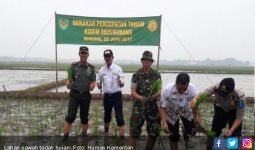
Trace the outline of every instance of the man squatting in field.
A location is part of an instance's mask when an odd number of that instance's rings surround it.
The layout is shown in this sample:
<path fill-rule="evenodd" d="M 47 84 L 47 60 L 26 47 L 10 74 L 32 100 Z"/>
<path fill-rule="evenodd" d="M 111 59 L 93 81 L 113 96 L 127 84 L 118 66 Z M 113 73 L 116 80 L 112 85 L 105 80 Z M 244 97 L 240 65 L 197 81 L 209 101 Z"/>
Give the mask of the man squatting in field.
<path fill-rule="evenodd" d="M 197 91 L 194 85 L 190 83 L 190 78 L 188 74 L 186 73 L 182 73 L 178 74 L 175 82 L 167 84 L 167 86 L 166 87 L 162 89 L 160 103 L 160 111 L 161 117 L 163 124 L 163 130 L 170 133 L 169 139 L 170 137 L 170 144 L 171 150 L 177 150 L 178 148 L 178 142 L 180 137 L 179 132 L 179 120 L 181 119 L 183 123 L 184 128 L 182 128 L 182 130 L 185 142 L 185 147 L 190 146 L 192 145 L 188 145 L 189 135 L 195 135 L 195 133 L 191 131 L 193 130 L 191 129 L 195 128 L 195 122 L 193 116 L 192 110 L 190 107 L 190 103 L 192 99 L 196 96 L 197 96 Z"/>
<path fill-rule="evenodd" d="M 218 84 L 214 85 L 211 87 L 202 92 L 208 96 L 210 96 L 215 95 L 214 104 L 214 114 L 212 124 L 212 128 L 211 130 L 216 133 L 216 137 L 220 136 L 222 132 L 222 129 L 226 127 L 227 123 L 229 127 L 225 132 L 224 135 L 226 137 L 234 136 L 238 137 L 242 136 L 242 123 L 244 115 L 245 105 L 245 97 L 244 93 L 240 91 L 235 89 L 235 82 L 233 78 L 225 78 Z M 195 109 L 198 98 L 198 97 L 196 97 L 192 100 L 191 107 Z M 207 149 L 211 149 L 213 145 L 213 141 L 209 140 L 208 139 L 207 148 Z M 200 120 L 200 117 L 197 118 Z"/>

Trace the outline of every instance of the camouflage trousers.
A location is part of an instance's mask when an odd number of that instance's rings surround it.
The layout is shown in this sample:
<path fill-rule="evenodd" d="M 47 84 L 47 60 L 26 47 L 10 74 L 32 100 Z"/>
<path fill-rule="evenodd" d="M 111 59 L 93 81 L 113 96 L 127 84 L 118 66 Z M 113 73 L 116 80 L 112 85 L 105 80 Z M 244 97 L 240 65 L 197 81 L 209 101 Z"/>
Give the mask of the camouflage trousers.
<path fill-rule="evenodd" d="M 146 128 L 148 136 L 150 136 L 154 137 L 159 136 L 160 131 L 161 127 L 161 120 L 158 108 L 156 101 L 150 99 L 146 99 L 146 100 L 142 102 L 143 101 L 134 100 L 133 103 L 132 114 L 130 120 L 130 136 L 137 137 L 138 137 L 141 135 L 142 131 L 142 127 L 145 121 L 147 126 Z"/>

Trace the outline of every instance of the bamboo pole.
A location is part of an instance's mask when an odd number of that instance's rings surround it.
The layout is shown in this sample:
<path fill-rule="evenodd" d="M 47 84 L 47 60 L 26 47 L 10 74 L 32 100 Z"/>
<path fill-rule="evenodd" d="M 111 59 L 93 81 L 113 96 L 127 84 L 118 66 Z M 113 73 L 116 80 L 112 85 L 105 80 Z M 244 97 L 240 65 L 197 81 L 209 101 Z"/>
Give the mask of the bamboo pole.
<path fill-rule="evenodd" d="M 161 25 L 162 17 L 162 13 L 160 16 L 160 25 L 159 38 L 158 52 L 157 61 L 157 72 L 159 69 L 159 63 L 160 53 L 160 49 L 161 35 Z"/>
<path fill-rule="evenodd" d="M 58 83 L 57 85 L 58 81 L 58 64 L 57 49 L 57 34 L 56 36 L 57 32 L 57 22 L 56 15 L 57 15 L 55 11 L 55 60 L 56 74 L 56 93 L 58 93 Z"/>

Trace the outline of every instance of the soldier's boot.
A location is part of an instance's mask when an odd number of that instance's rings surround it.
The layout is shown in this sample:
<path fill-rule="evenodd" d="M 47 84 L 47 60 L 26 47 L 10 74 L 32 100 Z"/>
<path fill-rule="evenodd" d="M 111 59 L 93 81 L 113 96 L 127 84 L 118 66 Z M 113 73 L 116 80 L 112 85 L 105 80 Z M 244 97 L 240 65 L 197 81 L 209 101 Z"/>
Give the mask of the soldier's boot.
<path fill-rule="evenodd" d="M 170 146 L 171 150 L 178 150 L 178 142 L 171 142 L 170 140 Z"/>
<path fill-rule="evenodd" d="M 68 140 L 69 135 L 71 128 L 71 124 L 69 124 L 69 123 L 65 121 L 64 124 L 64 138 L 61 140 L 64 142 Z"/>
<path fill-rule="evenodd" d="M 81 135 L 82 137 L 86 137 L 88 128 L 88 124 L 82 124 L 81 126 L 82 130 Z"/>
<path fill-rule="evenodd" d="M 147 141 L 145 150 L 152 150 L 156 142 L 157 138 L 158 137 L 148 137 L 148 140 Z"/>

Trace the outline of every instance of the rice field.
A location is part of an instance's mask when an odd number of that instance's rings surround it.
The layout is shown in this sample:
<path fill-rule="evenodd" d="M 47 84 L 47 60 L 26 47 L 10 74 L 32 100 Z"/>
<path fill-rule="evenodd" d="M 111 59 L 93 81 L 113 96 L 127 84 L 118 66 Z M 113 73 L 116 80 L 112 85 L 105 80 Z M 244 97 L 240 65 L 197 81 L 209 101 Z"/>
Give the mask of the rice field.
<path fill-rule="evenodd" d="M 254 74 L 254 67 L 252 66 L 205 66 L 185 65 L 160 65 L 159 69 L 160 71 L 171 72 L 176 72 L 185 71 L 189 72 L 210 73 L 217 73 L 223 74 L 221 73 L 230 74 Z M 55 63 L 48 63 L 28 62 L 0 62 L 0 69 L 25 69 L 46 70 L 55 70 Z M 125 64 L 121 64 L 121 66 L 125 72 L 133 72 L 137 70 L 141 67 L 141 65 L 135 64 L 129 64 L 131 65 Z M 72 63 L 59 63 L 58 65 L 58 69 L 61 70 L 66 70 L 66 68 Z M 93 64 L 96 68 L 98 70 L 104 64 Z M 153 68 L 156 68 L 156 62 L 153 66 Z"/>
<path fill-rule="evenodd" d="M 6 99 L 0 99 L 0 118 L 1 122 L 0 127 L 0 136 L 63 136 L 63 125 L 65 116 L 67 112 L 68 100 L 64 99 L 60 100 L 43 99 L 39 100 L 25 99 L 15 99 L 10 98 Z M 99 136 L 103 134 L 103 105 L 101 100 L 92 100 L 90 107 L 89 124 L 90 126 L 88 131 L 88 135 L 95 136 Z M 253 136 L 255 131 L 254 126 L 254 108 L 251 106 L 247 106 L 243 123 L 243 136 Z M 200 105 L 202 120 L 204 126 L 209 129 L 212 121 L 213 111 L 213 104 L 204 103 Z M 129 120 L 131 113 L 131 108 L 132 106 L 131 101 L 125 101 L 123 106 L 124 118 L 126 125 L 126 134 L 128 137 L 129 129 Z M 78 111 L 76 120 L 73 124 L 70 136 L 78 136 L 80 133 L 80 124 L 79 113 Z M 118 136 L 118 129 L 115 121 L 114 114 L 112 114 L 113 118 L 111 124 L 109 136 Z M 144 125 L 142 135 L 146 135 L 146 129 Z M 162 136 L 166 133 L 161 132 Z"/>

